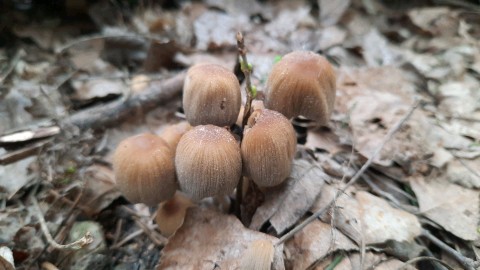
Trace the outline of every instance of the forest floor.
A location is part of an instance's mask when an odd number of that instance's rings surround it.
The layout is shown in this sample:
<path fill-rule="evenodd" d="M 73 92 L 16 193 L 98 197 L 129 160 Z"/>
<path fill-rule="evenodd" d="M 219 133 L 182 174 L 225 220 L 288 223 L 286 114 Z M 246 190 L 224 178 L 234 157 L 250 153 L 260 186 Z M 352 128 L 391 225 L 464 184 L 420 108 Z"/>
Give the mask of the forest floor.
<path fill-rule="evenodd" d="M 274 243 L 272 269 L 473 269 L 480 266 L 480 4 L 476 1 L 402 1 L 358 0 L 319 1 L 229 1 L 207 0 L 202 2 L 168 1 L 155 5 L 141 1 L 67 1 L 15 1 L 0 4 L 0 119 L 0 269 L 181 269 L 238 269 L 254 240 L 266 239 Z M 253 67 L 252 82 L 261 92 L 272 67 L 283 55 L 295 50 L 309 50 L 323 55 L 334 65 L 337 76 L 337 91 L 333 115 L 327 127 L 318 127 L 309 121 L 294 120 L 299 143 L 291 177 L 282 185 L 260 193 L 252 191 L 245 197 L 247 213 L 241 223 L 233 214 L 234 193 L 223 201 L 208 198 L 188 212 L 182 227 L 170 238 L 163 236 L 155 223 L 156 207 L 129 203 L 116 188 L 111 162 L 113 152 L 120 141 L 130 136 L 145 132 L 159 133 L 167 126 L 184 120 L 181 99 L 184 71 L 194 63 L 213 62 L 233 70 L 242 82 L 235 35 L 239 30 L 244 34 L 248 58 Z"/>

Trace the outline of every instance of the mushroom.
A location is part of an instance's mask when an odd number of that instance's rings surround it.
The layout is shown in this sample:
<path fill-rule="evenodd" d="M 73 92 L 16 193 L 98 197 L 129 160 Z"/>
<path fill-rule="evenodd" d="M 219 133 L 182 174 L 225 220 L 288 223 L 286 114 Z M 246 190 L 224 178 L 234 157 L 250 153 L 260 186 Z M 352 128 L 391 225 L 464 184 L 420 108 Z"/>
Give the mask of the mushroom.
<path fill-rule="evenodd" d="M 303 116 L 309 119 L 317 122 L 321 125 L 327 124 L 333 109 L 335 98 L 336 79 L 334 70 L 326 58 L 310 51 L 294 51 L 284 56 L 279 62 L 275 64 L 268 78 L 265 91 L 266 105 L 267 108 L 280 112 L 288 118 L 292 118 L 298 116 Z"/>
<path fill-rule="evenodd" d="M 157 224 L 160 231 L 164 236 L 169 237 L 175 233 L 175 232 L 183 223 L 187 208 L 194 206 L 191 200 L 181 192 L 177 191 L 174 196 L 170 200 L 160 203 L 159 207 L 157 211 L 155 220 Z"/>
<path fill-rule="evenodd" d="M 171 147 L 174 153 L 180 139 L 186 132 L 192 128 L 190 124 L 189 123 L 185 121 L 181 121 L 181 122 L 168 126 L 164 129 L 162 131 L 159 136 Z"/>
<path fill-rule="evenodd" d="M 230 126 L 235 123 L 240 110 L 241 102 L 241 97 L 239 81 L 233 73 L 227 69 L 221 66 L 213 64 L 199 64 L 192 67 L 188 70 L 183 89 L 183 105 L 186 118 L 189 123 L 194 126 L 210 124 L 218 126 Z"/>
<path fill-rule="evenodd" d="M 236 186 L 241 176 L 242 166 L 240 148 L 237 142 L 234 138 L 226 129 L 211 125 L 201 125 L 194 128 L 183 135 L 177 147 L 175 161 L 177 176 L 179 185 L 182 191 L 196 200 L 207 197 L 230 194 Z"/>
<path fill-rule="evenodd" d="M 118 146 L 113 157 L 113 166 L 117 187 L 130 202 L 135 203 L 144 203 L 148 205 L 153 206 L 172 197 L 177 189 L 175 178 L 174 156 L 173 152 L 167 143 L 163 139 L 153 134 L 146 133 L 130 137 L 122 141 Z"/>
<path fill-rule="evenodd" d="M 244 170 L 246 176 L 251 178 L 258 186 L 265 187 L 275 186 L 283 182 L 290 174 L 292 166 L 292 162 L 296 148 L 296 136 L 292 125 L 289 120 L 279 113 L 275 111 L 266 109 L 261 109 L 253 112 L 248 121 L 241 146 L 241 151 Z"/>

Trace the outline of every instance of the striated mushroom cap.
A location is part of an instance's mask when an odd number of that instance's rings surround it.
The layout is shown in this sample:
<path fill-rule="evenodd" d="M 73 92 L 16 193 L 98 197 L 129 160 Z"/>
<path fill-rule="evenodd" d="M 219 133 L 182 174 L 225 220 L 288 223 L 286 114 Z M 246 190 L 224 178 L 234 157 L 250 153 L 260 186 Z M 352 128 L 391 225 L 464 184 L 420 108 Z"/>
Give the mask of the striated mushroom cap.
<path fill-rule="evenodd" d="M 181 137 L 188 131 L 192 128 L 190 124 L 189 123 L 185 121 L 181 121 L 181 122 L 171 125 L 167 127 L 161 132 L 159 136 L 171 147 L 174 153 L 177 146 L 179 142 Z"/>
<path fill-rule="evenodd" d="M 226 129 L 211 125 L 201 125 L 194 128 L 183 135 L 177 147 L 175 162 L 178 180 L 181 190 L 196 200 L 207 197 L 213 196 L 230 194 L 236 186 L 241 176 L 242 166 L 240 148 L 237 142 L 234 138 Z"/>
<path fill-rule="evenodd" d="M 334 106 L 336 87 L 336 80 L 335 73 L 333 68 L 326 58 L 310 51 L 294 51 L 284 56 L 279 62 L 274 65 L 268 78 L 265 92 L 267 108 L 280 112 L 289 119 L 300 115 L 324 125 L 328 123 Z"/>
<path fill-rule="evenodd" d="M 241 102 L 241 97 L 239 81 L 233 73 L 227 69 L 221 66 L 213 64 L 199 64 L 190 68 L 186 77 L 183 90 L 183 105 L 187 121 L 193 126 L 210 124 L 218 126 L 229 126 L 235 123 L 240 110 Z"/>
<path fill-rule="evenodd" d="M 135 203 L 144 203 L 148 205 L 153 206 L 172 197 L 176 191 L 177 185 L 175 181 L 174 153 L 166 142 L 156 135 L 146 133 L 127 138 L 118 145 L 113 157 L 113 166 L 117 187 L 130 202 Z"/>
<path fill-rule="evenodd" d="M 283 182 L 290 174 L 292 166 L 292 161 L 295 154 L 296 146 L 296 136 L 292 125 L 289 120 L 279 113 L 275 111 L 266 109 L 261 109 L 253 112 L 248 121 L 241 146 L 243 166 L 245 174 L 253 180 L 258 186 L 265 187 L 275 186 Z"/>

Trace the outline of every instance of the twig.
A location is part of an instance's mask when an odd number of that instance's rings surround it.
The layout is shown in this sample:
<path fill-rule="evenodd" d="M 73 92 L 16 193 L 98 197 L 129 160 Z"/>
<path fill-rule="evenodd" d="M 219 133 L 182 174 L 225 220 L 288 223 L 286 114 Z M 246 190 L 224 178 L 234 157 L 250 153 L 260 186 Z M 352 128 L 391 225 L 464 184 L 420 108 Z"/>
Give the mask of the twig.
<path fill-rule="evenodd" d="M 345 192 L 347 188 L 353 185 L 362 175 L 369 167 L 381 151 L 387 142 L 390 141 L 393 136 L 411 116 L 416 108 L 417 108 L 419 103 L 417 100 L 411 107 L 404 117 L 393 126 L 386 135 L 383 139 L 379 146 L 375 149 L 374 153 L 371 155 L 367 161 L 361 168 L 350 180 L 342 189 L 338 190 L 333 199 L 325 206 L 316 212 L 279 239 L 275 245 L 279 245 L 283 243 L 294 235 L 301 230 L 310 223 L 315 220 L 334 204 L 338 196 L 339 196 Z"/>
<path fill-rule="evenodd" d="M 77 250 L 82 248 L 88 245 L 94 241 L 93 237 L 89 231 L 81 238 L 76 241 L 66 245 L 58 244 L 53 238 L 49 231 L 44 217 L 38 204 L 38 202 L 34 195 L 30 197 L 35 208 L 35 211 L 39 220 L 42 231 L 46 238 L 48 243 L 55 249 L 66 250 Z"/>
<path fill-rule="evenodd" d="M 80 43 L 88 42 L 96 40 L 109 39 L 115 38 L 120 39 L 120 38 L 127 39 L 145 39 L 153 41 L 164 42 L 166 42 L 166 40 L 162 40 L 158 38 L 152 36 L 146 35 L 124 34 L 114 34 L 110 35 L 102 34 L 94 34 L 96 35 L 84 36 L 74 40 L 67 43 L 62 46 L 55 49 L 55 53 L 59 54 L 63 52 L 71 47 L 76 45 Z"/>
<path fill-rule="evenodd" d="M 415 263 L 419 261 L 425 260 L 429 260 L 437 262 L 441 264 L 447 268 L 449 270 L 454 270 L 454 268 L 453 268 L 446 263 L 439 259 L 432 257 L 422 256 L 424 257 L 417 257 L 409 260 L 404 263 L 398 270 L 401 270 L 406 269 L 407 266 Z"/>
<path fill-rule="evenodd" d="M 116 244 L 111 247 L 114 248 L 118 248 L 122 246 L 129 241 L 138 236 L 143 234 L 144 232 L 143 228 L 138 230 L 130 234 L 124 238 Z M 154 225 L 147 225 L 148 229 L 149 229 L 153 230 L 158 228 L 158 225 L 156 224 L 152 224 Z"/>
<path fill-rule="evenodd" d="M 254 91 L 252 87 L 251 81 L 251 77 L 252 69 L 247 59 L 247 50 L 245 46 L 244 41 L 243 35 L 241 32 L 237 32 L 236 38 L 237 42 L 238 53 L 240 58 L 240 63 L 241 69 L 245 76 L 246 91 L 246 95 L 247 99 L 244 109 L 243 121 L 242 122 L 242 127 L 246 125 L 249 117 L 250 116 L 251 104 L 253 100 L 254 96 Z"/>
<path fill-rule="evenodd" d="M 65 120 L 65 124 L 71 123 L 82 129 L 89 129 L 87 128 L 97 129 L 104 128 L 118 123 L 119 121 L 129 117 L 137 109 L 141 108 L 142 112 L 146 112 L 159 106 L 179 95 L 182 89 L 185 76 L 185 72 L 181 72 L 173 77 L 161 82 L 151 82 L 148 88 L 140 93 L 132 95 L 128 100 L 121 100 L 87 109 L 74 114 Z"/>
<path fill-rule="evenodd" d="M 432 242 L 437 246 L 446 252 L 453 257 L 466 269 L 470 270 L 474 270 L 480 267 L 480 262 L 466 257 L 437 238 L 433 235 L 427 230 L 423 229 L 425 230 L 422 230 L 422 236 L 426 237 L 428 239 Z"/>

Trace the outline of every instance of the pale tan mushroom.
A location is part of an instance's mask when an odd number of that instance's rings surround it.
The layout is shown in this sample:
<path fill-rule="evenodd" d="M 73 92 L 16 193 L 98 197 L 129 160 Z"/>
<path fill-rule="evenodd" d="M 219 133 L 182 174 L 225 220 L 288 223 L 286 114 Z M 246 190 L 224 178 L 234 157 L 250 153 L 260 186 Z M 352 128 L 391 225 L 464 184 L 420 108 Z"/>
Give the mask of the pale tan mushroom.
<path fill-rule="evenodd" d="M 113 161 L 113 165 L 116 182 L 118 188 L 129 201 L 133 203 L 143 203 L 152 206 L 169 199 L 173 196 L 177 188 L 175 178 L 174 155 L 169 145 L 161 138 L 153 134 L 146 133 L 127 138 L 122 141 L 118 146 L 114 154 Z"/>
<path fill-rule="evenodd" d="M 241 102 L 241 97 L 239 81 L 233 73 L 227 69 L 221 66 L 213 64 L 199 64 L 190 68 L 186 77 L 183 90 L 183 105 L 187 121 L 193 126 L 210 124 L 218 126 L 229 126 L 235 123 L 240 110 Z"/>
<path fill-rule="evenodd" d="M 268 187 L 277 185 L 283 182 L 290 174 L 292 166 L 292 162 L 296 148 L 296 136 L 292 125 L 289 120 L 276 111 L 264 109 L 254 111 L 248 120 L 244 133 L 241 149 L 244 172 L 249 177 L 258 185 L 264 187 Z"/>
<path fill-rule="evenodd" d="M 267 108 L 280 112 L 288 118 L 303 116 L 309 119 L 313 120 L 322 125 L 326 125 L 330 118 L 334 105 L 336 90 L 336 80 L 335 73 L 333 68 L 326 58 L 310 51 L 295 51 L 284 56 L 279 62 L 275 64 L 268 78 L 265 93 L 266 102 L 265 104 Z"/>
<path fill-rule="evenodd" d="M 196 200 L 207 197 L 230 194 L 236 186 L 241 176 L 242 166 L 240 148 L 236 140 L 226 129 L 211 125 L 202 125 L 195 127 L 182 136 L 176 150 L 175 164 L 177 173 L 178 182 L 182 191 Z"/>

